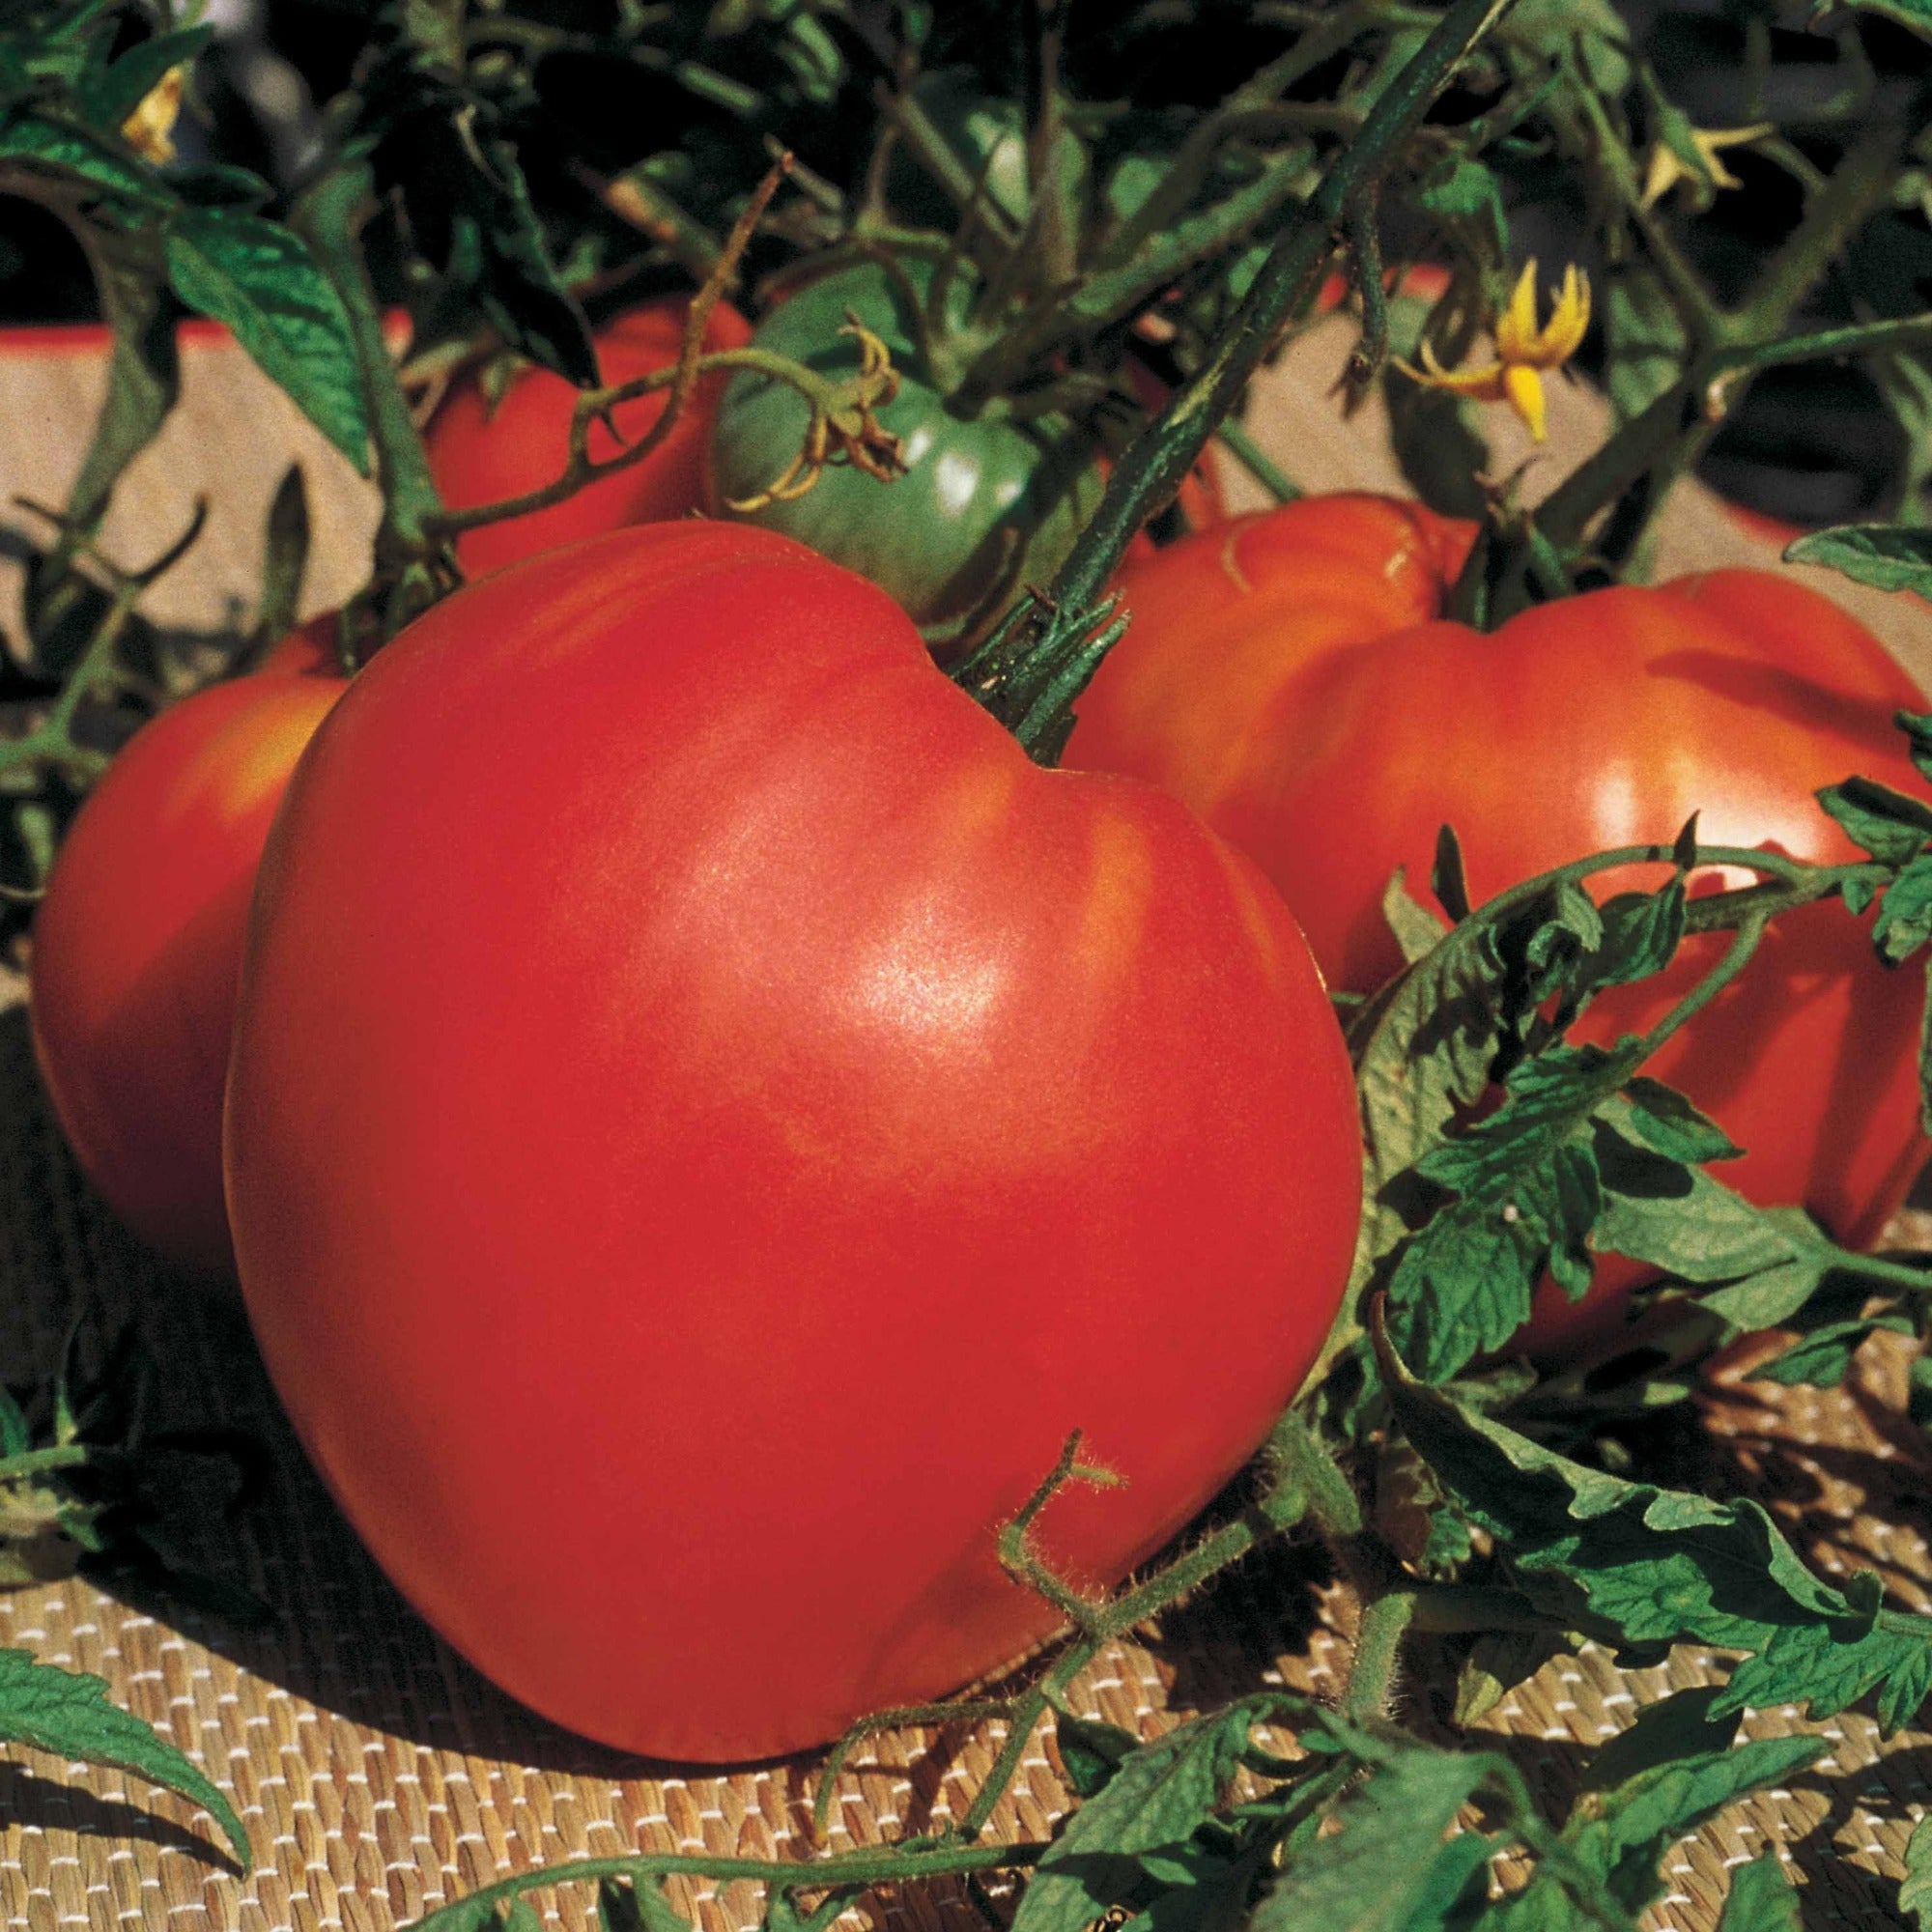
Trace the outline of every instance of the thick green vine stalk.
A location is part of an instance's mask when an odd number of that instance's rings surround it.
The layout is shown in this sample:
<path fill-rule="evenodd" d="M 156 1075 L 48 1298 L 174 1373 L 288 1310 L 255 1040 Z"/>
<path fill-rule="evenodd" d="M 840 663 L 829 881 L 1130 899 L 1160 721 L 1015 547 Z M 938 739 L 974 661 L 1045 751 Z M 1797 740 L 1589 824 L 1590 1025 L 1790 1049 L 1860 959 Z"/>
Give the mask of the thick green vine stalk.
<path fill-rule="evenodd" d="M 1042 763 L 1054 763 L 1072 725 L 1072 704 L 1120 633 L 1104 591 L 1134 535 L 1174 495 L 1239 397 L 1287 320 L 1310 301 L 1338 242 L 1337 226 L 1350 220 L 1460 63 L 1505 10 L 1510 0 L 1454 0 L 1371 111 L 1359 131 L 1331 164 L 1298 221 L 1278 242 L 1204 365 L 1120 459 L 1101 502 L 1047 590 L 1025 595 L 983 646 L 961 667 L 955 676 Z"/>

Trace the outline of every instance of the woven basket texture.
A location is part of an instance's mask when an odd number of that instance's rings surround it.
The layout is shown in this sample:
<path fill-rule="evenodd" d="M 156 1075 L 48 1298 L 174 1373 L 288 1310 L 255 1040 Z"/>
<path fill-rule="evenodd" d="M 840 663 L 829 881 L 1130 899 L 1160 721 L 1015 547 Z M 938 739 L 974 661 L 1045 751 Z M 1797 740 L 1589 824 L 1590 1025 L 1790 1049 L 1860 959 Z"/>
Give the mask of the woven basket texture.
<path fill-rule="evenodd" d="M 815 1769 L 809 1758 L 713 1776 L 626 1760 L 564 1734 L 508 1701 L 451 1654 L 389 1590 L 309 1472 L 277 1410 L 238 1309 L 171 1282 L 118 1228 L 76 1175 L 39 1093 L 17 979 L 0 974 L 0 1359 L 10 1379 L 49 1373 L 75 1314 L 133 1321 L 158 1369 L 158 1424 L 242 1429 L 265 1445 L 262 1481 L 237 1508 L 185 1468 L 175 1509 L 186 1549 L 270 1605 L 266 1625 L 239 1630 L 170 1603 L 128 1603 L 74 1578 L 0 1594 L 0 1642 L 103 1675 L 116 1700 L 158 1726 L 232 1796 L 259 1861 L 245 1877 L 212 1857 L 209 1821 L 184 1803 L 121 1776 L 0 1750 L 0 1926 L 11 1932 L 139 1927 L 175 1932 L 387 1932 L 476 1886 L 545 1861 L 639 1850 L 807 1857 Z M 1706 1430 L 1659 1445 L 1705 1492 L 1759 1495 L 1827 1572 L 1876 1567 L 1896 1605 L 1932 1608 L 1932 1476 L 1923 1436 L 1902 1425 L 1903 1361 L 1874 1346 L 1845 1392 L 1717 1388 L 1704 1403 Z M 339 599 L 363 568 L 370 519 L 365 490 L 231 351 L 198 348 L 188 355 L 187 409 L 126 487 L 109 540 L 131 563 L 160 548 L 200 488 L 218 504 L 205 557 L 168 584 L 167 623 L 212 629 L 246 599 L 262 511 L 283 462 L 298 452 L 308 466 L 322 541 L 309 609 Z M 1891 1928 L 1904 1841 L 1927 1800 L 1928 1735 L 1910 1731 L 1881 1747 L 1871 1720 L 1852 1714 L 1823 1726 L 1833 1754 L 1813 1771 L 1727 1813 L 1674 1857 L 1656 1927 L 1699 1932 L 1715 1925 L 1732 1866 L 1775 1845 L 1801 1881 L 1807 1927 Z M 1333 1691 L 1349 1654 L 1349 1605 L 1292 1550 L 1255 1563 L 1094 1663 L 1075 1689 L 1074 1707 L 1148 1733 L 1264 1683 Z M 1486 1723 L 1553 1806 L 1568 1801 L 1580 1757 L 1659 1694 L 1722 1675 L 1694 1651 L 1650 1672 L 1621 1673 L 1596 1652 L 1549 1665 Z M 964 1808 L 1001 1740 L 961 1730 L 885 1738 L 842 1782 L 827 1850 L 925 1830 Z M 57 498 L 71 475 L 99 381 L 98 357 L 0 357 L 0 493 Z M 1384 486 L 1393 480 L 1373 413 L 1345 430 L 1328 401 L 1340 338 L 1303 345 L 1264 389 L 1254 420 L 1314 487 Z M 1679 496 L 1667 534 L 1681 562 L 1765 560 L 1765 551 L 1693 492 Z M 1037 1738 L 993 1830 L 1040 1835 L 1066 1802 L 1047 1743 Z M 959 1893 L 939 1887 L 867 1903 L 871 1922 L 952 1932 L 984 1923 Z M 754 1923 L 756 1889 L 670 1888 L 707 1932 Z M 1894 602 L 1870 611 L 1908 663 L 1932 667 L 1927 625 Z M 590 1893 L 582 1889 L 535 1895 L 545 1924 L 588 1929 Z M 1559 397 L 1555 440 L 1590 435 L 1596 403 Z M 593 1552 L 554 1582 L 564 1592 L 598 1588 Z M 1751 1717 L 1755 1736 L 1806 1728 L 1788 1709 Z M 1417 1688 L 1407 1713 L 1427 1727 L 1439 1719 Z"/>

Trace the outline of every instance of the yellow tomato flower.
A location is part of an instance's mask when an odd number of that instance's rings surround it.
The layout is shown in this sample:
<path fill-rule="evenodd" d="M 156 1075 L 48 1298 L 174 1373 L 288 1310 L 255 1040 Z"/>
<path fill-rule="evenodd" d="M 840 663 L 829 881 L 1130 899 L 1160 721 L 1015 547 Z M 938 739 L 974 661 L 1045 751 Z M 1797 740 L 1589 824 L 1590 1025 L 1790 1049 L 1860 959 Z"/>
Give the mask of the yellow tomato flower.
<path fill-rule="evenodd" d="M 1591 314 L 1588 278 L 1573 265 L 1568 268 L 1548 322 L 1539 327 L 1537 316 L 1536 263 L 1534 258 L 1524 265 L 1508 307 L 1494 327 L 1495 361 L 1445 371 L 1425 340 L 1421 348 L 1422 367 L 1399 364 L 1415 382 L 1481 401 L 1507 401 L 1540 442 L 1546 439 L 1546 404 L 1542 373 L 1561 367 L 1582 343 Z"/>
<path fill-rule="evenodd" d="M 167 71 L 122 124 L 122 135 L 141 157 L 157 167 L 174 160 L 176 152 L 171 136 L 181 109 L 187 70 L 185 63 Z"/>
<path fill-rule="evenodd" d="M 1645 210 L 1652 209 L 1682 182 L 1717 189 L 1734 189 L 1743 185 L 1719 157 L 1724 148 L 1750 144 L 1776 131 L 1774 124 L 1762 123 L 1729 129 L 1691 129 L 1690 141 L 1705 166 L 1703 179 L 1680 157 L 1676 151 L 1661 141 L 1652 146 L 1640 204 Z"/>

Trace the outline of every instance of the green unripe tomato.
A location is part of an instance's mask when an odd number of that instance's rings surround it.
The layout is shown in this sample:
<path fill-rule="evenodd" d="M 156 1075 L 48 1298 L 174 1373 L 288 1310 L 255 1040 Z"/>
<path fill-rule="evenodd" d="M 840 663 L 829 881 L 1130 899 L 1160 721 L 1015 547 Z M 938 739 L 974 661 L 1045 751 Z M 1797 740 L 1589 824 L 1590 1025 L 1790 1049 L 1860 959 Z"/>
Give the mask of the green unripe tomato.
<path fill-rule="evenodd" d="M 788 298 L 758 327 L 753 342 L 822 372 L 841 375 L 858 368 L 860 345 L 841 330 L 850 313 L 884 341 L 902 379 L 898 395 L 877 412 L 882 425 L 901 440 L 905 473 L 887 483 L 847 465 L 829 467 L 805 496 L 739 511 L 731 506 L 756 497 L 795 461 L 809 426 L 810 408 L 796 390 L 777 379 L 742 372 L 727 387 L 713 432 L 707 495 L 712 512 L 784 532 L 886 589 L 913 617 L 935 650 L 962 646 L 980 635 L 1023 582 L 1042 582 L 1058 568 L 1104 488 L 1092 438 L 1060 418 L 1019 421 L 993 406 L 976 417 L 952 410 L 918 349 L 912 289 L 879 264 L 864 263 L 812 281 Z"/>

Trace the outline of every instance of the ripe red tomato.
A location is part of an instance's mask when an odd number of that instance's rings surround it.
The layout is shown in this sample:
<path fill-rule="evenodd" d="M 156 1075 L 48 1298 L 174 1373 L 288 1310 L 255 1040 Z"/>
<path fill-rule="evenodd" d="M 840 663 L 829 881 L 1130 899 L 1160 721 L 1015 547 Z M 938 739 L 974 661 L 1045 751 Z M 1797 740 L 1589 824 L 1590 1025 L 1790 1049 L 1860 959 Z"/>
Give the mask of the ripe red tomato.
<path fill-rule="evenodd" d="M 1924 701 L 1874 638 L 1828 599 L 1776 573 L 1722 570 L 1653 589 L 1614 588 L 1539 607 L 1486 636 L 1437 619 L 1469 533 L 1413 507 L 1360 496 L 1297 503 L 1174 545 L 1124 573 L 1132 626 L 1083 699 L 1067 763 L 1144 776 L 1173 790 L 1258 863 L 1283 892 L 1333 983 L 1364 992 L 1400 964 L 1378 901 L 1396 866 L 1426 881 L 1437 826 L 1456 825 L 1478 900 L 1576 857 L 1633 842 L 1668 842 L 1693 810 L 1706 843 L 1766 844 L 1802 859 L 1831 863 L 1860 856 L 1812 800 L 1814 789 L 1859 771 L 1906 790 L 1922 790 L 1890 714 Z M 1865 927 L 1824 903 L 1778 923 L 1746 975 L 1652 1062 L 1650 1071 L 1689 1093 L 1749 1152 L 1717 1173 L 1761 1203 L 1801 1203 L 1852 1244 L 1874 1239 L 1924 1161 L 1915 1060 L 1921 989 L 1876 963 Z M 1598 999 L 1577 1036 L 1602 1041 L 1651 1026 L 1714 959 L 1721 935 L 1690 942 L 1670 973 Z M 1577 1310 L 1548 1291 L 1523 1346 L 1561 1349 L 1613 1317 L 1617 1296 L 1595 1293 Z M 1614 890 L 1661 881 L 1660 869 L 1598 882 Z M 1599 1277 L 1627 1291 L 1637 1271 L 1614 1262 Z"/>
<path fill-rule="evenodd" d="M 1040 1524 L 1054 1560 L 1089 1582 L 1119 1576 L 1179 1529 L 1250 1452 L 1310 1365 L 1341 1298 L 1357 1217 L 1359 1145 L 1347 1061 L 1306 948 L 1273 891 L 1177 803 L 1150 787 L 1042 770 L 929 663 L 916 629 L 883 592 L 775 532 L 700 522 L 622 531 L 488 578 L 430 611 L 362 671 L 298 771 L 263 865 L 229 1090 L 228 1179 L 244 1296 L 277 1386 L 316 1463 L 377 1558 L 428 1619 L 499 1685 L 556 1720 L 615 1746 L 670 1757 L 728 1761 L 819 1743 L 868 1709 L 935 1695 L 1011 1658 L 1055 1620 L 998 1569 L 992 1541 L 1076 1428 L 1131 1487 L 1058 1500 Z"/>
<path fill-rule="evenodd" d="M 34 924 L 29 1014 L 36 1052 L 55 1111 L 83 1169 L 116 1212 L 144 1241 L 181 1267 L 209 1276 L 232 1272 L 220 1160 L 222 1092 L 246 916 L 260 852 L 296 759 L 345 686 L 340 678 L 258 674 L 210 688 L 176 704 L 135 733 L 80 810 L 58 855 Z"/>
<path fill-rule="evenodd" d="M 432 475 L 447 506 L 468 508 L 524 494 L 559 476 L 567 458 L 570 421 L 581 392 L 559 376 L 532 366 L 516 377 L 493 411 L 473 379 L 456 384 L 429 423 L 424 440 Z M 600 480 L 548 510 L 466 531 L 457 542 L 459 561 L 472 577 L 565 543 L 629 525 L 685 517 L 701 499 L 704 450 L 726 379 L 720 374 L 703 380 L 663 443 L 631 468 Z M 607 384 L 634 381 L 676 362 L 690 305 L 685 298 L 660 298 L 619 316 L 594 335 L 601 374 Z M 751 325 L 729 304 L 720 303 L 712 313 L 703 343 L 708 352 L 741 347 L 751 339 Z M 665 409 L 665 395 L 651 393 L 613 412 L 626 440 L 634 441 L 649 430 Z M 594 460 L 607 461 L 622 447 L 600 423 L 591 429 L 587 449 Z"/>

